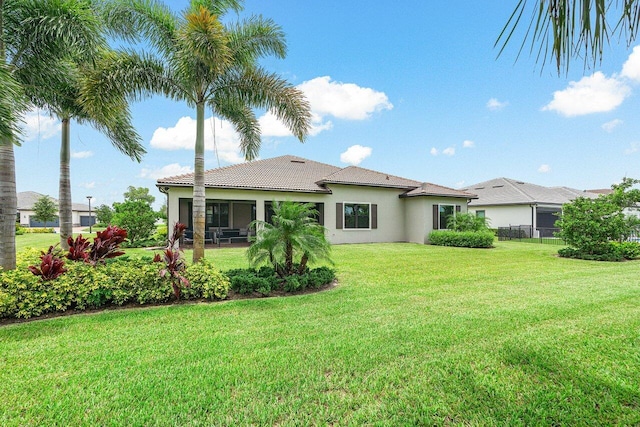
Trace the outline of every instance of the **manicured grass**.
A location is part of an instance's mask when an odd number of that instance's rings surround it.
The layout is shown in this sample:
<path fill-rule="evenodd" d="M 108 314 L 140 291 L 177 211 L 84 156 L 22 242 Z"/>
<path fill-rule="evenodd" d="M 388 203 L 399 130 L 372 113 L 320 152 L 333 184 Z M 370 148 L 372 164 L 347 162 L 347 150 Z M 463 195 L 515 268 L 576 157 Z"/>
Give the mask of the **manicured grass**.
<path fill-rule="evenodd" d="M 332 248 L 340 283 L 337 288 L 325 292 L 294 297 L 177 305 L 79 315 L 0 327 L 0 425 L 537 425 L 640 425 L 640 262 L 602 263 L 556 258 L 554 246 L 505 242 L 488 251 L 405 244 L 344 245 Z M 242 248 L 206 252 L 224 269 L 246 265 Z"/>

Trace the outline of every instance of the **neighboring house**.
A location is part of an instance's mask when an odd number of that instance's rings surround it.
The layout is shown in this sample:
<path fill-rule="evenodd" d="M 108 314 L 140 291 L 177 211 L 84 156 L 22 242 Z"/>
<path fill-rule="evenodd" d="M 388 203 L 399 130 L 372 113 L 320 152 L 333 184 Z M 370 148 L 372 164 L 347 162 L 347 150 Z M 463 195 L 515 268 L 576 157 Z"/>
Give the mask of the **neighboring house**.
<path fill-rule="evenodd" d="M 272 201 L 314 202 L 319 213 L 319 221 L 327 230 L 327 238 L 333 243 L 402 242 L 426 243 L 432 229 L 445 228 L 448 216 L 467 211 L 467 202 L 476 196 L 467 192 L 390 175 L 354 166 L 342 168 L 293 156 L 283 156 L 245 163 L 205 171 L 206 229 L 211 237 L 217 232 L 228 230 L 239 230 L 244 236 L 251 220 L 270 220 Z M 168 195 L 168 223 L 171 227 L 178 221 L 186 224 L 189 230 L 193 230 L 192 215 L 193 173 L 157 180 L 159 190 Z"/>
<path fill-rule="evenodd" d="M 580 197 L 597 198 L 597 194 L 565 187 L 547 187 L 506 178 L 498 178 L 469 186 L 462 190 L 477 194 L 478 197 L 469 203 L 469 210 L 482 217 L 487 217 L 490 228 L 495 228 L 515 226 L 523 226 L 529 230 L 530 237 L 551 237 L 556 230 L 554 224 L 562 210 L 562 205 Z"/>
<path fill-rule="evenodd" d="M 21 226 L 28 227 L 43 227 L 45 224 L 36 220 L 33 206 L 43 195 L 36 192 L 29 191 L 17 193 L 18 219 Z M 88 205 L 72 203 L 72 220 L 73 226 L 89 226 L 90 222 L 90 214 Z M 55 220 L 46 224 L 49 227 L 59 227 L 59 219 L 57 215 Z M 52 197 L 48 197 L 57 205 L 58 205 L 58 200 Z M 91 215 L 92 224 L 95 224 L 95 215 Z"/>

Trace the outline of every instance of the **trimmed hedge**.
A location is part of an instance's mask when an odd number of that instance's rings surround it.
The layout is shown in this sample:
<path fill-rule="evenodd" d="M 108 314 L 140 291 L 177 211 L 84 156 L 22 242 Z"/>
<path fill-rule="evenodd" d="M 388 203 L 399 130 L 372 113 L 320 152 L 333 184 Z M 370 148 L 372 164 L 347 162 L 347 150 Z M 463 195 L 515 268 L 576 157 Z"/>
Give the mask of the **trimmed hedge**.
<path fill-rule="evenodd" d="M 321 267 L 309 270 L 300 275 L 296 274 L 288 276 L 283 279 L 278 278 L 275 271 L 272 267 L 265 266 L 258 270 L 252 269 L 238 269 L 230 270 L 226 272 L 230 279 L 232 290 L 240 294 L 249 294 L 256 293 L 266 297 L 274 291 L 295 292 L 311 288 L 315 289 L 332 282 L 335 278 L 335 271 L 327 267 Z"/>
<path fill-rule="evenodd" d="M 458 232 L 450 230 L 438 230 L 430 232 L 429 240 L 432 245 L 457 247 L 480 248 L 489 248 L 493 246 L 494 239 L 494 235 L 491 231 L 469 232 Z"/>
<path fill-rule="evenodd" d="M 168 302 L 173 296 L 172 286 L 166 278 L 161 278 L 159 272 L 164 264 L 151 262 L 150 258 L 127 259 L 123 257 L 95 267 L 81 262 L 65 262 L 67 272 L 54 280 L 44 281 L 27 270 L 27 265 L 36 263 L 39 255 L 37 251 L 28 251 L 22 258 L 16 270 L 0 271 L 0 317 L 28 318 L 52 312 L 63 312 L 71 309 L 82 310 L 102 307 L 113 304 L 120 305 L 131 303 L 143 304 Z M 230 284 L 228 279 L 207 260 L 188 266 L 185 275 L 190 282 L 190 287 L 183 289 L 182 298 L 187 299 L 197 299 L 204 298 L 212 300 L 226 298 Z"/>
<path fill-rule="evenodd" d="M 603 247 L 598 253 L 587 253 L 572 247 L 563 248 L 558 250 L 559 256 L 569 258 L 588 260 L 614 262 L 618 262 L 626 260 L 632 260 L 640 258 L 640 243 L 634 242 L 611 242 Z"/>

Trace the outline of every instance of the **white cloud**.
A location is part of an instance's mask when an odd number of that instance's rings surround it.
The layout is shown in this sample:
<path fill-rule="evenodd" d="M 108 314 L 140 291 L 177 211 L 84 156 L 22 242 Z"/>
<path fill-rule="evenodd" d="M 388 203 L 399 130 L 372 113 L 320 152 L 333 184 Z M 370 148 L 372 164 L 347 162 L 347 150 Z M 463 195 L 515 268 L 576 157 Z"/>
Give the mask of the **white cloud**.
<path fill-rule="evenodd" d="M 464 186 L 465 182 L 463 179 L 462 181 L 458 181 L 455 185 L 455 188 L 462 188 Z"/>
<path fill-rule="evenodd" d="M 455 148 L 453 147 L 449 147 L 441 151 L 443 155 L 451 156 L 455 155 Z"/>
<path fill-rule="evenodd" d="M 23 128 L 25 141 L 29 141 L 39 139 L 43 139 L 43 140 L 51 138 L 59 134 L 61 130 L 61 123 L 55 118 L 36 110 L 33 110 L 26 113 L 23 118 L 24 120 Z"/>
<path fill-rule="evenodd" d="M 292 136 L 292 134 L 286 126 L 280 121 L 277 118 L 274 114 L 268 112 L 259 118 L 259 122 L 262 136 L 267 137 L 285 137 Z M 329 130 L 333 127 L 333 123 L 330 121 L 323 121 L 323 117 L 312 112 L 312 126 L 309 135 L 314 136 L 325 130 Z"/>
<path fill-rule="evenodd" d="M 347 120 L 363 120 L 369 118 L 373 113 L 384 110 L 389 110 L 393 108 L 386 95 L 370 88 L 361 87 L 352 83 L 333 82 L 329 76 L 322 76 L 302 83 L 296 87 L 303 91 L 311 106 L 312 111 L 320 117 L 329 116 Z"/>
<path fill-rule="evenodd" d="M 83 158 L 87 158 L 93 156 L 93 152 L 91 151 L 87 151 L 73 152 L 72 150 L 71 157 L 72 158 L 79 158 L 77 159 Z"/>
<path fill-rule="evenodd" d="M 636 46 L 633 50 L 624 64 L 622 69 L 621 76 L 628 78 L 637 82 L 640 82 L 640 46 Z"/>
<path fill-rule="evenodd" d="M 538 172 L 541 173 L 547 173 L 551 172 L 551 166 L 547 164 L 543 164 L 538 168 Z"/>
<path fill-rule="evenodd" d="M 138 177 L 151 179 L 156 180 L 162 178 L 179 175 L 188 174 L 194 172 L 190 166 L 182 166 L 177 163 L 173 163 L 158 169 L 143 168 L 140 173 Z"/>
<path fill-rule="evenodd" d="M 385 94 L 370 88 L 361 87 L 352 83 L 333 82 L 329 76 L 325 76 L 306 81 L 297 86 L 306 96 L 310 104 L 312 116 L 312 126 L 309 135 L 314 136 L 323 131 L 332 129 L 333 123 L 329 117 L 346 120 L 362 120 L 370 118 L 375 112 L 393 109 L 392 105 Z M 165 128 L 161 127 L 154 132 L 151 142 L 152 147 L 167 150 L 187 149 L 192 150 L 195 143 L 195 120 L 189 117 L 183 117 L 172 127 Z M 216 136 L 220 157 L 228 162 L 235 163 L 243 161 L 239 148 L 239 138 L 230 122 L 216 118 L 215 122 Z M 268 112 L 258 118 L 262 137 L 288 137 L 292 135 L 288 128 L 282 124 L 272 113 Z M 212 126 L 210 117 L 205 125 L 205 149 L 213 150 Z"/>
<path fill-rule="evenodd" d="M 611 132 L 616 128 L 622 124 L 623 124 L 623 121 L 619 119 L 615 119 L 605 123 L 601 126 L 603 130 L 610 133 Z"/>
<path fill-rule="evenodd" d="M 164 150 L 177 150 L 182 149 L 189 150 L 193 150 L 195 146 L 196 128 L 196 120 L 189 117 L 181 117 L 173 127 L 165 128 L 161 127 L 155 130 L 150 143 L 152 147 Z M 219 157 L 225 161 L 231 163 L 242 163 L 244 160 L 240 153 L 239 137 L 230 122 L 215 118 L 215 139 L 218 151 Z M 214 151 L 213 122 L 212 118 L 208 118 L 205 123 L 205 150 Z"/>
<path fill-rule="evenodd" d="M 79 187 L 87 189 L 91 189 L 95 188 L 96 182 L 94 181 L 90 182 L 88 182 L 82 183 L 78 185 Z"/>
<path fill-rule="evenodd" d="M 585 76 L 579 82 L 571 81 L 569 87 L 561 91 L 554 92 L 553 100 L 541 109 L 555 111 L 567 117 L 583 115 L 600 112 L 605 112 L 610 111 L 618 107 L 631 92 L 630 88 L 620 80 L 614 77 L 610 78 L 606 77 L 602 72 L 597 72 L 589 76 Z"/>
<path fill-rule="evenodd" d="M 640 142 L 631 142 L 629 148 L 627 148 L 624 152 L 625 155 L 629 155 L 634 153 L 640 151 Z"/>
<path fill-rule="evenodd" d="M 508 101 L 501 102 L 496 98 L 490 98 L 486 104 L 486 106 L 489 110 L 494 111 L 500 110 L 507 106 L 509 104 Z"/>
<path fill-rule="evenodd" d="M 434 147 L 432 147 L 430 151 L 430 154 L 434 156 L 437 156 L 439 154 L 439 150 Z"/>
<path fill-rule="evenodd" d="M 474 148 L 475 146 L 475 142 L 471 140 L 467 140 L 463 141 L 463 147 L 466 148 Z"/>
<path fill-rule="evenodd" d="M 359 145 L 354 145 L 350 147 L 344 152 L 340 154 L 340 158 L 341 162 L 353 165 L 357 165 L 361 163 L 364 159 L 370 156 L 372 152 L 372 148 Z"/>

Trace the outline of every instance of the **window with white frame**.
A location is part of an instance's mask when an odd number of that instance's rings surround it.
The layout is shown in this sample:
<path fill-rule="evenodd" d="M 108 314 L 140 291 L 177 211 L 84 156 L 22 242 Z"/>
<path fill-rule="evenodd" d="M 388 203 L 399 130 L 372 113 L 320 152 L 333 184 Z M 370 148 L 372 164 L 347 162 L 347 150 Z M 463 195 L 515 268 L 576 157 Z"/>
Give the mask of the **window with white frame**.
<path fill-rule="evenodd" d="M 344 203 L 344 229 L 367 229 L 371 228 L 371 213 L 370 204 L 364 203 Z"/>

